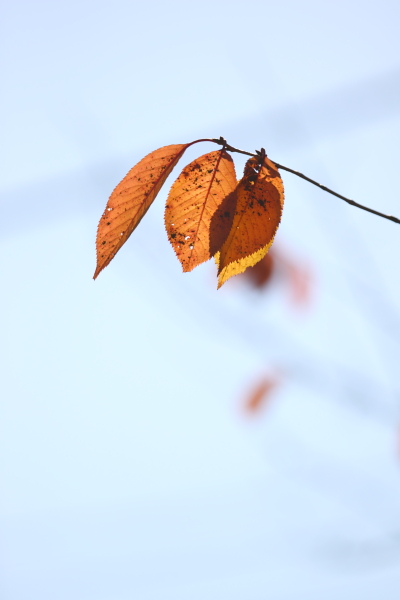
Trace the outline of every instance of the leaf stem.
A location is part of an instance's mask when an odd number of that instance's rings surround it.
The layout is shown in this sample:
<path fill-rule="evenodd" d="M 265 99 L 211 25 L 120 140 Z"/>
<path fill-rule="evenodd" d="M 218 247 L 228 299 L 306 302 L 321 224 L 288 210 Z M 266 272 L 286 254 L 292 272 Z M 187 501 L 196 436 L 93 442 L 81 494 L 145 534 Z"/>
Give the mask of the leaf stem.
<path fill-rule="evenodd" d="M 388 215 L 375 210 L 360 204 L 350 199 L 343 196 L 299 172 L 284 166 L 270 159 L 275 164 L 277 168 L 287 171 L 303 179 L 325 191 L 341 199 L 351 205 L 396 223 L 400 224 L 400 219 L 394 216 Z M 227 144 L 226 140 L 221 136 L 219 139 L 215 138 L 210 141 L 224 146 L 227 151 L 234 152 L 256 157 L 260 156 L 260 152 L 252 153 L 235 148 Z"/>

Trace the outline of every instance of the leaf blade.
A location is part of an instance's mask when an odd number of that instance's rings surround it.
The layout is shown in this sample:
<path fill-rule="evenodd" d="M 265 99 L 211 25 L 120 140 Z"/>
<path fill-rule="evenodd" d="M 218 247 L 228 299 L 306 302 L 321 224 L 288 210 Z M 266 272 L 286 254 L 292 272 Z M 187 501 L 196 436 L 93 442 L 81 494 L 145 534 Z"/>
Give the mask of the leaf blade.
<path fill-rule="evenodd" d="M 169 240 L 182 266 L 184 272 L 188 272 L 200 264 L 210 259 L 221 246 L 229 233 L 233 215 L 231 207 L 234 201 L 233 196 L 237 184 L 234 164 L 232 158 L 225 150 L 221 149 L 201 156 L 185 167 L 171 188 L 166 204 L 165 217 L 165 226 Z"/>
<path fill-rule="evenodd" d="M 168 176 L 187 148 L 195 142 L 187 144 L 179 144 L 162 147 L 152 152 L 146 156 L 133 167 L 112 192 L 98 226 L 96 241 L 97 263 L 93 279 L 96 279 L 99 274 L 111 261 L 130 236 L 150 207 Z"/>
<path fill-rule="evenodd" d="M 244 175 L 237 187 L 237 206 L 231 229 L 227 238 L 216 257 L 216 261 L 218 265 L 218 289 L 231 277 L 243 272 L 246 268 L 255 264 L 265 256 L 272 244 L 281 219 L 283 206 L 284 196 L 283 182 L 275 166 L 266 156 L 260 166 L 258 158 L 250 158 L 245 165 Z"/>

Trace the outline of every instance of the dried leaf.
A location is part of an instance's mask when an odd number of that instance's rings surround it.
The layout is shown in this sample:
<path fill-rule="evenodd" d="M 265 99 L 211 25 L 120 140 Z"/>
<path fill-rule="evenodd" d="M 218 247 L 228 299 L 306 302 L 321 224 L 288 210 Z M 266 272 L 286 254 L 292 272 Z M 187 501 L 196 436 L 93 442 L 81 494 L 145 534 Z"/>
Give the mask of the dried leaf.
<path fill-rule="evenodd" d="M 94 278 L 107 266 L 130 236 L 150 207 L 168 176 L 187 148 L 195 142 L 186 144 L 169 145 L 156 150 L 149 154 L 133 167 L 125 177 L 112 192 L 98 226 L 96 243 L 97 257 L 97 265 Z"/>
<path fill-rule="evenodd" d="M 165 225 L 169 240 L 185 272 L 191 271 L 196 266 L 208 260 L 219 250 L 226 238 L 232 225 L 235 199 L 233 195 L 237 184 L 234 164 L 230 155 L 224 149 L 201 156 L 185 167 L 180 175 L 171 188 L 166 205 L 165 216 Z"/>
<path fill-rule="evenodd" d="M 261 166 L 257 158 L 252 158 L 247 161 L 242 179 L 239 183 L 237 189 L 237 205 L 232 227 L 228 236 L 216 258 L 218 266 L 218 288 L 222 286 L 229 278 L 244 271 L 247 267 L 252 266 L 263 258 L 272 244 L 275 234 L 280 222 L 282 213 L 284 193 L 282 180 L 275 166 L 269 159 L 265 157 Z"/>

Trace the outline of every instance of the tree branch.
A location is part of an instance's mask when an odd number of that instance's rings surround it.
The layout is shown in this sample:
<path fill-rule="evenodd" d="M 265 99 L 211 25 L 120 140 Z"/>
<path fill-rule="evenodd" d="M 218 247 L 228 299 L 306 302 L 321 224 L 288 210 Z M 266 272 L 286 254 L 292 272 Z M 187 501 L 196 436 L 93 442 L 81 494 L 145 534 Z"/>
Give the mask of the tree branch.
<path fill-rule="evenodd" d="M 396 223 L 400 224 L 400 219 L 394 216 L 390 216 L 360 204 L 339 194 L 299 172 L 284 166 L 270 159 L 275 164 L 277 168 L 287 171 L 307 181 L 325 191 L 343 200 L 347 203 L 351 205 Z M 250 156 L 259 157 L 261 153 L 257 151 L 255 154 L 235 148 L 227 144 L 226 140 L 222 136 L 218 139 L 214 138 L 211 141 L 220 145 L 224 146 L 227 151 L 239 153 Z"/>

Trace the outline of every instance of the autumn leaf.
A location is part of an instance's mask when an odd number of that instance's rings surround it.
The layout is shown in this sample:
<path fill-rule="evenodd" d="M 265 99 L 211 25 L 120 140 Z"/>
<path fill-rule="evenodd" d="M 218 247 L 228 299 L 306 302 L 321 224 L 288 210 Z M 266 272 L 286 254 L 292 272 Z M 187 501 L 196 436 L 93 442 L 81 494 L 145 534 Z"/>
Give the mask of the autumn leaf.
<path fill-rule="evenodd" d="M 130 236 L 146 213 L 170 173 L 188 147 L 197 142 L 192 142 L 188 144 L 179 144 L 166 146 L 152 152 L 135 165 L 113 191 L 98 225 L 96 244 L 97 256 L 97 265 L 94 278 L 107 266 Z"/>
<path fill-rule="evenodd" d="M 271 282 L 275 269 L 275 254 L 271 249 L 258 263 L 246 269 L 246 271 L 240 276 L 245 278 L 252 286 L 259 289 L 263 289 Z"/>
<path fill-rule="evenodd" d="M 262 379 L 258 383 L 250 392 L 248 396 L 246 397 L 244 405 L 245 410 L 250 413 L 254 413 L 258 411 L 267 404 L 270 399 L 272 393 L 278 385 L 279 381 L 276 376 L 269 376 Z"/>
<path fill-rule="evenodd" d="M 283 182 L 275 166 L 266 156 L 261 164 L 259 158 L 250 158 L 245 165 L 244 176 L 237 186 L 236 197 L 237 205 L 232 227 L 227 238 L 216 257 L 219 278 L 218 283 L 218 288 L 222 286 L 229 278 L 244 271 L 247 267 L 252 266 L 264 257 L 272 243 L 281 219 L 284 195 Z"/>
<path fill-rule="evenodd" d="M 234 164 L 230 155 L 224 149 L 208 153 L 198 158 L 185 167 L 171 189 L 167 200 L 165 214 L 165 225 L 169 240 L 182 266 L 184 272 L 190 271 L 198 265 L 210 259 L 222 245 L 228 234 L 232 223 L 234 208 L 234 201 L 233 194 L 237 184 Z M 210 232 L 210 228 L 212 219 L 214 226 Z"/>

